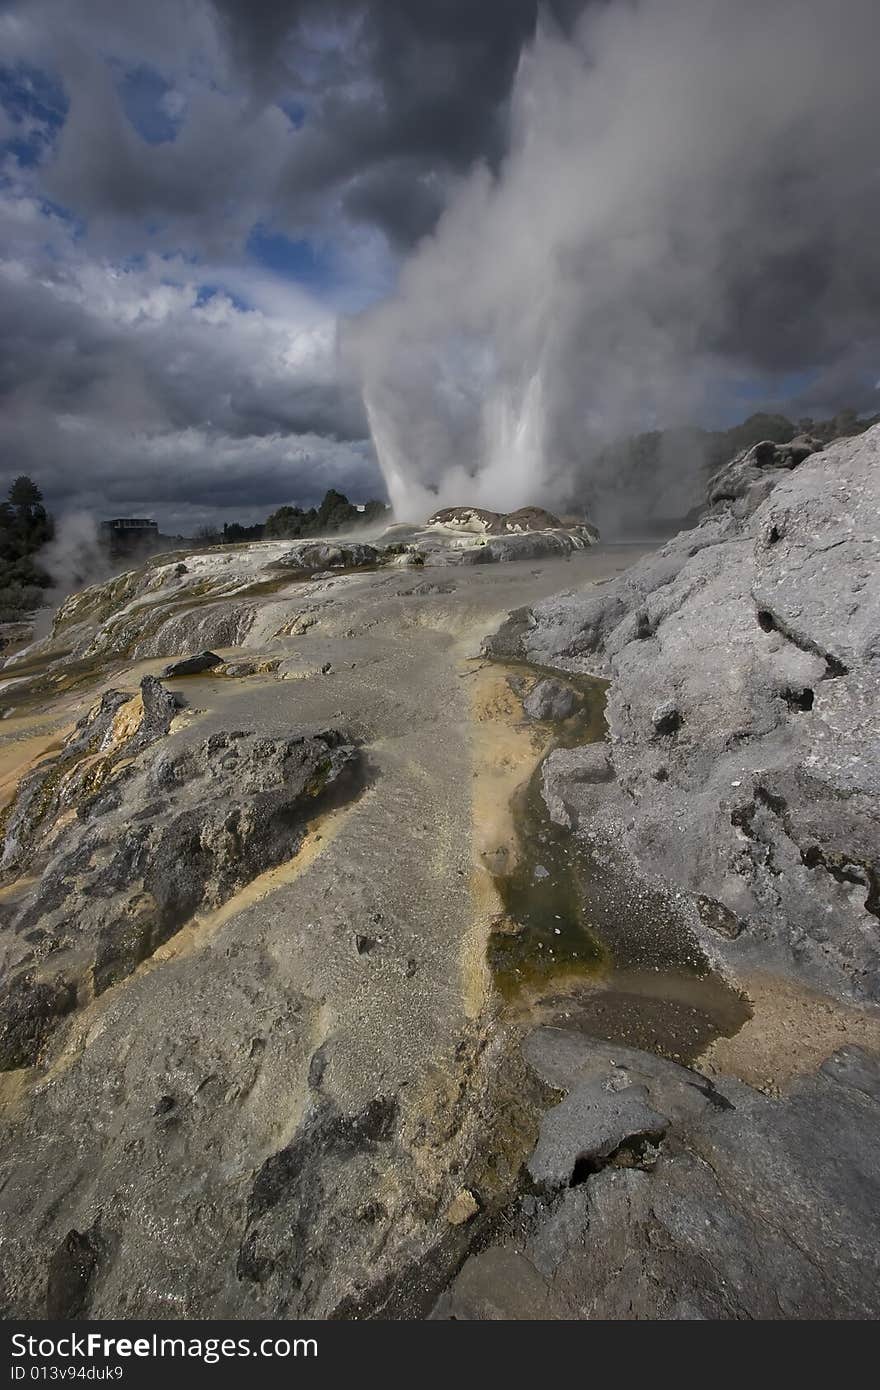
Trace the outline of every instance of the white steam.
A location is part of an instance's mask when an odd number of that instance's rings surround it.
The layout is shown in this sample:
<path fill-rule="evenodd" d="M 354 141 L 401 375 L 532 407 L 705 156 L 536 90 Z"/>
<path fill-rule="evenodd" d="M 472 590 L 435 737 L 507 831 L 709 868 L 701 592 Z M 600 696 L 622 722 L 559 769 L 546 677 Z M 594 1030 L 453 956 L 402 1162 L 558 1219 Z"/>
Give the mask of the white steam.
<path fill-rule="evenodd" d="M 93 516 L 84 512 L 71 512 L 61 516 L 56 523 L 54 538 L 39 551 L 38 562 L 50 576 L 52 585 L 45 595 L 46 607 L 39 611 L 36 622 L 37 637 L 49 632 L 54 612 L 67 596 L 85 587 L 103 581 L 119 571 L 123 567 L 112 560 L 106 545 L 102 544 L 97 524 Z"/>
<path fill-rule="evenodd" d="M 510 151 L 497 179 L 481 168 L 463 184 L 435 232 L 404 265 L 397 293 L 353 324 L 350 337 L 376 449 L 395 513 L 414 520 L 436 506 L 469 503 L 509 509 L 531 501 L 558 506 L 586 496 L 607 526 L 626 507 L 679 515 L 693 503 L 699 459 L 673 457 L 634 499 L 621 499 L 613 477 L 595 472 L 598 447 L 622 434 L 677 424 L 736 401 L 759 378 L 772 390 L 831 364 L 857 375 L 878 344 L 876 309 L 880 276 L 876 231 L 880 194 L 876 133 L 880 122 L 876 0 L 619 0 L 589 8 L 572 40 L 544 25 L 521 61 L 512 100 Z"/>

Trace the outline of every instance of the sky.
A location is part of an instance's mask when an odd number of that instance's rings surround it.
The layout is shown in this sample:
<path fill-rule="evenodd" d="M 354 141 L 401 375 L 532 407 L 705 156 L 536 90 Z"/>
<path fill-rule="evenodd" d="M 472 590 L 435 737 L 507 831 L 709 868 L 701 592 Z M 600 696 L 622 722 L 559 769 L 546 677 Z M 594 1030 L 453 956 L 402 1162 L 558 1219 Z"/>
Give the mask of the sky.
<path fill-rule="evenodd" d="M 156 517 L 165 532 L 191 534 L 206 523 L 261 520 L 279 504 L 312 504 L 332 485 L 358 501 L 386 493 L 362 397 L 364 360 L 344 350 L 351 324 L 374 324 L 440 246 L 452 243 L 476 187 L 527 186 L 506 174 L 516 139 L 521 57 L 542 25 L 564 47 L 582 22 L 578 0 L 523 0 L 78 0 L 0 0 L 0 487 L 22 471 L 38 480 L 52 510 Z M 818 405 L 871 407 L 871 359 L 845 352 L 832 332 L 818 362 L 777 323 L 785 304 L 769 295 L 762 307 L 768 331 L 756 333 L 756 313 L 744 314 L 734 397 L 712 403 L 717 415 L 738 416 L 779 397 L 782 384 L 804 406 L 819 372 Z M 875 259 L 861 279 L 853 273 L 847 293 L 864 307 L 860 318 L 847 303 L 849 339 L 879 304 Z M 485 224 L 503 246 L 506 216 L 522 215 L 523 202 L 501 196 Z M 804 293 L 824 271 L 800 245 Z M 627 0 L 593 0 L 593 10 L 639 10 Z M 792 87 L 817 80 L 794 67 L 779 78 Z M 875 162 L 862 171 L 872 199 L 880 186 Z M 378 320 L 386 359 L 388 329 L 398 338 L 394 317 Z M 488 282 L 495 252 L 482 247 L 481 273 Z M 468 298 L 467 267 L 459 265 L 459 297 Z M 592 81 L 588 62 L 577 80 Z M 790 207 L 803 211 L 794 188 Z"/>
<path fill-rule="evenodd" d="M 505 102 L 521 45 L 534 26 L 535 6 L 522 0 L 414 4 L 395 0 L 365 6 L 338 0 L 106 0 L 0 0 L 0 483 L 24 471 L 38 479 L 53 509 L 156 516 L 165 530 L 188 533 L 209 521 L 261 519 L 280 503 L 313 503 L 332 484 L 359 500 L 384 493 L 358 389 L 339 359 L 338 322 L 390 292 L 402 257 L 433 227 L 453 186 L 478 161 L 497 161 L 503 148 Z"/>

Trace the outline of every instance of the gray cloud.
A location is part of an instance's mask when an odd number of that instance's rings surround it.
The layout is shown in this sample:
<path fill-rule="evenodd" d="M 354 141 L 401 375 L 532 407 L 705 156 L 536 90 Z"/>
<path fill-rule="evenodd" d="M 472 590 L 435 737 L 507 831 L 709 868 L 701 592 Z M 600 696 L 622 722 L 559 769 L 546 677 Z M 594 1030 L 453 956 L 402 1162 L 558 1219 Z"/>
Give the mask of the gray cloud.
<path fill-rule="evenodd" d="M 377 225 L 397 245 L 406 245 L 432 228 L 443 206 L 442 190 L 480 159 L 496 165 L 505 147 L 507 98 L 522 44 L 535 28 L 537 0 L 439 0 L 415 5 L 405 0 L 210 0 L 184 6 L 165 0 L 145 8 L 126 0 L 31 0 L 12 9 L 22 17 L 18 43 L 25 57 L 37 53 L 58 74 L 70 103 L 69 116 L 44 176 L 48 192 L 106 235 L 142 234 L 146 218 L 175 245 L 237 245 L 258 215 L 291 232 L 316 229 L 342 209 L 351 219 Z M 167 76 L 184 111 L 176 140 L 149 146 L 131 126 L 108 55 L 121 64 L 149 63 Z M 552 0 L 550 7 L 563 14 L 574 6 Z"/>
<path fill-rule="evenodd" d="M 391 491 L 421 507 L 436 485 L 499 503 L 602 491 L 590 469 L 596 446 L 609 435 L 687 418 L 730 419 L 766 403 L 818 414 L 875 406 L 880 272 L 876 239 L 866 234 L 879 213 L 874 4 L 850 0 L 835 11 L 825 0 L 638 0 L 551 0 L 536 46 L 537 0 L 176 0 L 25 0 L 0 7 L 0 50 L 25 87 L 41 72 L 55 85 L 26 108 L 0 107 L 0 139 L 29 143 L 30 155 L 0 154 L 0 446 L 5 472 L 34 471 L 57 501 L 160 513 L 168 525 L 238 511 L 244 519 L 336 483 L 362 496 L 381 487 L 358 389 L 365 382 L 376 440 Z M 271 272 L 248 239 L 258 223 L 266 234 L 310 239 L 316 271 L 294 245 Z M 686 495 L 691 477 L 672 471 L 655 488 Z M 384 299 L 349 335 L 345 314 Z M 340 360 L 339 324 L 353 351 Z"/>
<path fill-rule="evenodd" d="M 477 159 L 497 163 L 503 148 L 507 97 L 522 40 L 533 30 L 537 6 L 530 0 L 426 4 L 232 0 L 152 0 L 29 0 L 0 8 L 0 41 L 8 71 L 40 100 L 2 110 L 1 139 L 30 139 L 31 154 L 19 162 L 12 151 L 0 166 L 0 457 L 5 475 L 32 471 L 54 505 L 155 513 L 171 528 L 226 514 L 254 519 L 279 502 L 314 499 L 330 483 L 364 496 L 381 490 L 359 391 L 340 366 L 336 344 L 338 311 L 384 291 L 394 273 L 394 256 L 432 230 L 455 183 Z M 330 265 L 319 301 L 255 265 L 247 238 L 258 222 L 271 233 L 311 237 Z"/>
<path fill-rule="evenodd" d="M 155 513 L 176 530 L 191 514 L 260 518 L 269 508 L 296 497 L 313 500 L 329 485 L 346 483 L 358 497 L 381 491 L 356 390 L 346 386 L 337 366 L 335 317 L 291 291 L 276 308 L 241 310 L 221 291 L 201 304 L 192 266 L 160 260 L 125 271 L 84 260 L 44 264 L 41 275 L 14 261 L 0 267 L 0 401 L 4 475 L 33 472 L 56 509 L 78 504 L 113 510 Z M 238 283 L 258 298 L 279 294 L 243 277 Z"/>

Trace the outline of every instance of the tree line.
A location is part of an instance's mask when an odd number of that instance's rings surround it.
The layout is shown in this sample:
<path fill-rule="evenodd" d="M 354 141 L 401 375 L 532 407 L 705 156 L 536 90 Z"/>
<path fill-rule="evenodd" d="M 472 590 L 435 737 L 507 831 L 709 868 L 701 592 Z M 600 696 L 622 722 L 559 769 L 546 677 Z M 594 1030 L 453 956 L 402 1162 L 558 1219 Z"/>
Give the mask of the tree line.
<path fill-rule="evenodd" d="M 370 499 L 361 510 L 344 494 L 332 488 L 326 492 L 319 506 L 304 509 L 294 505 L 285 505 L 275 510 L 264 523 L 247 526 L 235 522 L 223 524 L 222 533 L 219 528 L 204 527 L 197 534 L 197 539 L 207 543 L 239 542 L 263 539 L 300 539 L 341 531 L 384 519 L 388 511 L 387 504 L 377 499 Z"/>
<path fill-rule="evenodd" d="M 0 502 L 0 621 L 13 621 L 43 603 L 45 589 L 51 586 L 51 577 L 37 561 L 38 552 L 54 535 L 54 521 L 46 510 L 40 489 L 27 475 L 21 475 L 14 480 L 9 489 L 7 500 Z"/>

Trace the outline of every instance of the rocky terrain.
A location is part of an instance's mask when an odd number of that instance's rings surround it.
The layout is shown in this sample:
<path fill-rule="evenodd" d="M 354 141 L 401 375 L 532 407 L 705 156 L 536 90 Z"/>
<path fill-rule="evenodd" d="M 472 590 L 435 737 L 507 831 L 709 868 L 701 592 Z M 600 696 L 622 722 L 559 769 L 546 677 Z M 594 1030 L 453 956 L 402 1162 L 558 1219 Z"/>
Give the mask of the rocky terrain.
<path fill-rule="evenodd" d="M 750 995 L 755 1014 L 734 1039 L 716 1041 L 693 1068 L 588 1035 L 564 1020 L 528 1034 L 521 1049 L 531 1069 L 561 1097 L 545 1114 L 527 1168 L 530 1180 L 502 1240 L 471 1256 L 434 1313 L 443 1318 L 547 1318 L 872 1318 L 878 1315 L 880 1063 L 877 1034 L 880 705 L 880 427 L 857 439 L 758 444 L 712 479 L 705 519 L 615 580 L 518 610 L 485 645 L 492 655 L 610 679 L 605 744 L 552 750 L 541 769 L 541 792 L 552 821 L 638 881 L 663 884 L 680 894 L 702 947 Z"/>
<path fill-rule="evenodd" d="M 464 508 L 374 540 L 249 544 L 163 558 L 68 599 L 46 640 L 14 655 L 0 675 L 0 789 L 5 797 L 1 900 L 0 1095 L 5 1133 L 0 1173 L 2 1307 L 6 1316 L 101 1317 L 768 1318 L 877 1316 L 879 1234 L 880 1026 L 877 967 L 878 587 L 878 428 L 854 440 L 757 445 L 713 478 L 705 520 L 655 552 L 596 544 L 594 534 L 533 509 L 518 521 Z"/>
<path fill-rule="evenodd" d="M 759 445 L 712 480 L 709 513 L 701 523 L 588 596 L 575 592 L 515 613 L 488 644 L 491 651 L 561 669 L 610 676 L 608 778 L 598 779 L 576 757 L 550 764 L 546 776 L 558 817 L 574 816 L 582 832 L 606 836 L 643 867 L 695 895 L 705 946 L 735 966 L 775 967 L 845 998 L 880 1001 L 877 852 L 880 841 L 880 429 L 812 453 L 810 441 Z"/>

